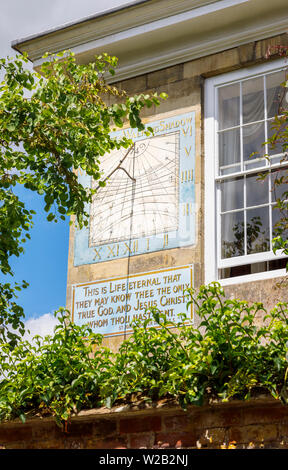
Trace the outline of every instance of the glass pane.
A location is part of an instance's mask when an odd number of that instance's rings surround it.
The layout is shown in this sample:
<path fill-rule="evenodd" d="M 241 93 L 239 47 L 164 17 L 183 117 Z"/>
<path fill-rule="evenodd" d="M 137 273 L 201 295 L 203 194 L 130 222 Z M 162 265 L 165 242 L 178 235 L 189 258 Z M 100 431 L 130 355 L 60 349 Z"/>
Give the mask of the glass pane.
<path fill-rule="evenodd" d="M 275 236 L 281 235 L 281 236 L 283 240 L 287 240 L 288 238 L 288 211 L 286 210 L 280 211 L 276 206 L 272 207 L 272 238 L 277 237 Z"/>
<path fill-rule="evenodd" d="M 244 163 L 244 170 L 251 170 L 257 168 L 259 168 L 267 166 L 266 163 L 266 159 L 264 158 L 260 159 L 252 159 L 245 162 Z"/>
<path fill-rule="evenodd" d="M 287 89 L 286 89 L 280 85 L 285 81 L 285 71 L 281 71 L 270 74 L 267 74 L 266 78 L 267 100 L 267 117 L 274 117 L 279 114 L 279 111 L 281 111 L 280 107 L 287 108 Z"/>
<path fill-rule="evenodd" d="M 247 254 L 256 253 L 270 250 L 269 233 L 269 207 L 265 207 L 249 210 L 247 210 Z"/>
<path fill-rule="evenodd" d="M 283 192 L 288 192 L 288 168 L 280 170 L 276 170 L 271 173 L 271 185 L 272 197 L 272 201 L 276 201 L 278 199 L 282 199 L 286 197 L 287 196 L 283 196 Z"/>
<path fill-rule="evenodd" d="M 228 175 L 233 173 L 240 172 L 241 170 L 241 165 L 240 163 L 232 167 L 221 168 L 220 171 L 220 175 Z"/>
<path fill-rule="evenodd" d="M 245 123 L 262 120 L 264 119 L 264 84 L 263 77 L 259 77 L 242 82 L 243 108 L 243 123 Z"/>
<path fill-rule="evenodd" d="M 218 89 L 218 98 L 219 120 L 219 129 L 224 129 L 236 126 L 240 124 L 240 87 L 239 82 L 235 84 L 226 86 Z"/>
<path fill-rule="evenodd" d="M 244 202 L 244 182 L 243 178 L 234 178 L 230 180 L 221 183 L 221 208 L 222 212 L 235 209 L 243 208 Z"/>
<path fill-rule="evenodd" d="M 221 216 L 221 231 L 222 235 L 221 240 L 221 250 L 222 258 L 229 258 L 244 255 L 244 214 L 243 210 L 238 212 L 225 214 Z"/>
<path fill-rule="evenodd" d="M 259 123 L 243 127 L 243 156 L 244 160 L 251 160 L 256 158 L 263 157 L 265 153 L 265 146 L 261 145 L 265 142 L 265 136 L 264 123 Z"/>
<path fill-rule="evenodd" d="M 283 153 L 282 144 L 282 138 L 281 140 L 278 136 L 277 138 L 277 131 L 274 127 L 273 129 L 273 121 L 269 121 L 267 122 L 268 130 L 268 139 L 272 138 L 274 134 L 275 136 L 275 143 L 272 143 L 274 142 L 268 144 L 268 153 L 270 156 L 278 154 Z"/>
<path fill-rule="evenodd" d="M 221 167 L 229 165 L 235 166 L 234 163 L 240 163 L 240 129 L 235 129 L 233 130 L 227 131 L 219 133 L 219 166 Z M 236 170 L 232 168 L 231 172 L 238 171 Z"/>
<path fill-rule="evenodd" d="M 268 174 L 264 180 L 260 180 L 258 175 L 252 175 L 246 177 L 246 207 L 252 206 L 256 206 L 264 204 L 269 202 L 269 178 Z"/>
<path fill-rule="evenodd" d="M 220 279 L 242 276 L 246 275 L 251 274 L 251 265 L 242 265 L 240 266 L 235 266 L 219 270 L 219 275 Z"/>
<path fill-rule="evenodd" d="M 282 269 L 286 268 L 287 264 L 288 258 L 281 258 L 283 259 L 278 259 L 270 261 L 269 262 L 269 271 L 280 269 Z"/>

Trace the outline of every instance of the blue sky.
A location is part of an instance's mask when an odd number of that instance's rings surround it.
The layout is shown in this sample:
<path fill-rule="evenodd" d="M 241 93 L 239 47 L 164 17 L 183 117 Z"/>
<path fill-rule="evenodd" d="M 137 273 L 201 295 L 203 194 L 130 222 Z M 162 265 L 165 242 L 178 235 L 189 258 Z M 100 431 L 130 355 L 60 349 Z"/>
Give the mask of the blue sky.
<path fill-rule="evenodd" d="M 24 307 L 25 317 L 34 333 L 48 334 L 55 323 L 52 313 L 60 306 L 65 306 L 66 298 L 67 264 L 68 255 L 69 227 L 69 222 L 47 222 L 43 209 L 44 205 L 41 197 L 21 188 L 19 193 L 24 199 L 28 208 L 34 209 L 37 213 L 34 220 L 34 227 L 31 233 L 31 240 L 26 243 L 25 254 L 18 258 L 14 258 L 12 264 L 15 274 L 15 278 L 20 281 L 24 279 L 30 284 L 29 288 L 21 292 L 17 302 Z M 10 47 L 11 41 L 38 33 L 54 27 L 128 3 L 132 3 L 131 0 L 80 0 L 49 0 L 49 2 L 42 2 L 38 0 L 11 0 L 1 2 L 0 31 L 0 57 L 11 56 L 15 55 L 15 51 Z"/>

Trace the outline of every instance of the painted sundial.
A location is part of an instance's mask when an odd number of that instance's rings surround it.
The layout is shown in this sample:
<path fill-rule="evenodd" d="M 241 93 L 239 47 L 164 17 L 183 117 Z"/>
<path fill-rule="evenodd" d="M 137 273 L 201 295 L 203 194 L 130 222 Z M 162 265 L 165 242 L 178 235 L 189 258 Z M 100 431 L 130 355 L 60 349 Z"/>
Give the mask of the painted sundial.
<path fill-rule="evenodd" d="M 147 137 L 144 132 L 127 129 L 113 133 L 114 137 L 125 135 L 133 140 L 134 144 L 128 153 L 127 149 L 116 150 L 102 157 L 100 169 L 103 173 L 103 178 L 109 177 L 106 186 L 97 190 L 89 209 L 90 215 L 89 226 L 75 232 L 74 264 L 78 265 L 95 263 L 156 251 L 195 244 L 195 193 L 194 178 L 195 156 L 195 120 L 194 111 L 167 117 L 147 124 L 154 129 L 154 135 Z M 98 183 L 83 173 L 79 178 L 82 184 L 98 188 Z"/>
<path fill-rule="evenodd" d="M 179 133 L 175 132 L 137 141 L 125 158 L 126 150 L 118 151 L 108 154 L 102 161 L 102 167 L 105 176 L 111 174 L 113 168 L 117 168 L 119 161 L 123 161 L 120 167 L 113 173 L 105 187 L 99 189 L 91 206 L 90 217 L 89 246 L 96 246 L 108 243 L 124 241 L 131 238 L 135 239 L 178 229 L 178 191 Z M 97 182 L 92 182 L 92 187 L 97 186 Z"/>

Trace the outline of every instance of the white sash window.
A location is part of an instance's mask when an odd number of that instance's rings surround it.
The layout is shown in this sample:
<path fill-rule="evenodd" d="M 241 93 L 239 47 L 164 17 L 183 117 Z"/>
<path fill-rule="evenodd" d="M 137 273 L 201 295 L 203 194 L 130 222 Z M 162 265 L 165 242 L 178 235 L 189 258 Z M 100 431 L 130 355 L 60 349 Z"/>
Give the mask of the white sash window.
<path fill-rule="evenodd" d="M 222 280 L 222 284 L 239 281 L 278 276 L 285 273 L 286 260 L 280 252 L 276 257 L 272 251 L 273 227 L 279 217 L 279 210 L 275 208 L 276 200 L 282 193 L 280 187 L 275 194 L 273 182 L 285 169 L 281 145 L 272 146 L 264 143 L 273 133 L 272 122 L 279 109 L 279 97 L 283 96 L 284 88 L 279 85 L 285 80 L 285 62 L 281 60 L 215 77 L 207 80 L 205 88 L 205 263 L 206 283 L 216 280 Z M 267 173 L 267 177 L 259 182 L 259 173 Z M 285 94 L 281 106 L 288 105 Z"/>

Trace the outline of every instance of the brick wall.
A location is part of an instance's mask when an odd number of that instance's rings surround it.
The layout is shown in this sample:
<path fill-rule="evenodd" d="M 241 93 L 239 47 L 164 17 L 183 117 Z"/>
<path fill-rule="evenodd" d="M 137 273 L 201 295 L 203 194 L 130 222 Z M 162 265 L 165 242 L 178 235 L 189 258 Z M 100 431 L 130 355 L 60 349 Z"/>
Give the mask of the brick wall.
<path fill-rule="evenodd" d="M 229 444 L 238 448 L 288 448 L 288 407 L 275 400 L 268 398 L 259 398 L 244 402 L 236 401 L 224 404 L 216 404 L 200 407 L 191 407 L 186 411 L 168 402 L 159 403 L 153 407 L 145 405 L 133 406 L 123 406 L 109 410 L 103 409 L 81 412 L 79 416 L 72 418 L 65 431 L 59 428 L 51 418 L 37 418 L 30 419 L 24 424 L 18 421 L 0 424 L 0 448 L 13 449 L 17 448 L 28 449 L 111 449 L 154 448 L 158 449 L 177 448 L 193 448 L 197 449 L 214 448 L 226 448 Z"/>

